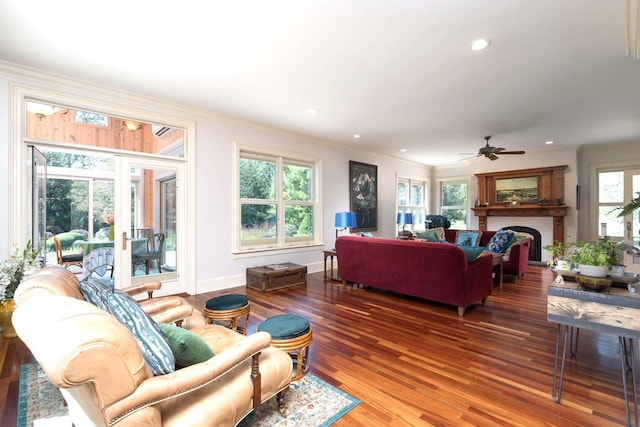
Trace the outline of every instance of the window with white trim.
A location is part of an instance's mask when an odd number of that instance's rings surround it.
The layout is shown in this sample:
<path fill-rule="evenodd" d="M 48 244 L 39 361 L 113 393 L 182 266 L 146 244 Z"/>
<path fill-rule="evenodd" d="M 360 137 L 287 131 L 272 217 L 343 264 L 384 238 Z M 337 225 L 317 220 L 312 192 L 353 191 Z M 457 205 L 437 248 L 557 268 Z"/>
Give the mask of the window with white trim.
<path fill-rule="evenodd" d="M 404 226 L 405 230 L 413 231 L 424 230 L 425 226 L 426 204 L 427 198 L 425 181 L 406 178 L 398 178 L 397 191 L 397 213 L 411 213 L 413 224 Z"/>
<path fill-rule="evenodd" d="M 604 169 L 598 170 L 597 177 L 598 177 L 597 230 L 591 230 L 592 234 L 602 237 L 607 236 L 615 240 L 628 239 L 638 236 L 639 228 L 639 210 L 634 211 L 623 217 L 618 217 L 621 207 L 640 196 L 640 169 L 627 169 L 618 168 L 614 169 Z"/>
<path fill-rule="evenodd" d="M 314 244 L 320 234 L 317 223 L 319 205 L 317 201 L 316 186 L 318 167 L 317 162 L 289 157 L 240 149 L 239 155 L 238 170 L 239 218 L 239 252 L 283 248 Z"/>
<path fill-rule="evenodd" d="M 467 229 L 468 219 L 468 181 L 442 181 L 440 184 L 440 214 L 446 217 L 451 223 L 451 228 L 456 229 Z"/>

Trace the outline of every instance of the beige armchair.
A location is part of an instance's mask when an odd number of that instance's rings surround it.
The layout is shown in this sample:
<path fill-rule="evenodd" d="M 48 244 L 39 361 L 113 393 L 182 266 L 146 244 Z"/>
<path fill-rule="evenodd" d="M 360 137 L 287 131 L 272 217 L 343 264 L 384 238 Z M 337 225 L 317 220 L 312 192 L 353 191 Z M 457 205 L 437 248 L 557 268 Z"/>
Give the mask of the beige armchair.
<path fill-rule="evenodd" d="M 292 369 L 291 359 L 286 353 L 270 346 L 270 334 L 260 332 L 246 337 L 219 325 L 192 326 L 190 330 L 201 338 L 214 352 L 215 357 L 168 374 L 154 376 L 146 363 L 132 334 L 109 313 L 83 300 L 75 276 L 66 274 L 63 268 L 48 267 L 22 282 L 15 294 L 17 307 L 13 319 L 16 330 L 55 386 L 59 387 L 68 405 L 70 416 L 75 426 L 174 426 L 197 425 L 233 426 L 264 401 L 277 394 L 279 403 L 283 403 L 282 394 L 288 388 Z"/>

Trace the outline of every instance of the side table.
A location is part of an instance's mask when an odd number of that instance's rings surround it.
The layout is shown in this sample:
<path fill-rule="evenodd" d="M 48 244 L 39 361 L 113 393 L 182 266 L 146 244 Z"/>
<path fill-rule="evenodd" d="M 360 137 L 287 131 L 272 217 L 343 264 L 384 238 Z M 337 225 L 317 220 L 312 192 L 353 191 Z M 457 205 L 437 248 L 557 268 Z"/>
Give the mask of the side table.
<path fill-rule="evenodd" d="M 324 258 L 324 277 L 323 275 L 325 281 L 329 280 L 332 281 L 341 281 L 338 274 L 337 267 L 334 274 L 334 256 L 337 262 L 337 255 L 335 249 L 329 250 L 323 250 Z M 330 261 L 330 270 L 327 269 L 327 261 L 328 257 Z"/>

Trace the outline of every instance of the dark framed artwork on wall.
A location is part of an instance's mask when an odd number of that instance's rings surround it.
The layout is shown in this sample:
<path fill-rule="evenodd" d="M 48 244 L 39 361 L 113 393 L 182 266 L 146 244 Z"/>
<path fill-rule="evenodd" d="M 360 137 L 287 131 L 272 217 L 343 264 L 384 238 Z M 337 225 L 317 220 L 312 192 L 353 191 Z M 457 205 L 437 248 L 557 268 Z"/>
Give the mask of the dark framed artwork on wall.
<path fill-rule="evenodd" d="M 349 161 L 350 197 L 350 210 L 356 214 L 356 227 L 351 228 L 354 231 L 373 231 L 377 230 L 377 166 L 353 161 Z"/>

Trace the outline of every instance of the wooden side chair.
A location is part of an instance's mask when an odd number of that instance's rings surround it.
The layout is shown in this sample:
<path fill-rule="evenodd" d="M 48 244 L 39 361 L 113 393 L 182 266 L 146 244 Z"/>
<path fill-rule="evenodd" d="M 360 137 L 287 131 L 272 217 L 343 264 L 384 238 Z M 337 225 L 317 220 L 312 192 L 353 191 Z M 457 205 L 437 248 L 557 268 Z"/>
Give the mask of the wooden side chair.
<path fill-rule="evenodd" d="M 132 254 L 132 275 L 135 275 L 135 271 L 137 267 L 143 264 L 145 265 L 145 274 L 148 275 L 150 270 L 150 264 L 152 261 L 156 261 L 158 269 L 158 273 L 162 273 L 161 269 L 162 267 L 162 259 L 165 236 L 163 233 L 157 233 L 152 236 L 148 243 L 147 251 Z"/>
<path fill-rule="evenodd" d="M 82 268 L 83 264 L 83 253 L 76 253 L 67 255 L 63 255 L 61 242 L 57 236 L 53 236 L 57 259 L 58 264 L 64 266 L 64 267 L 75 266 Z"/>

